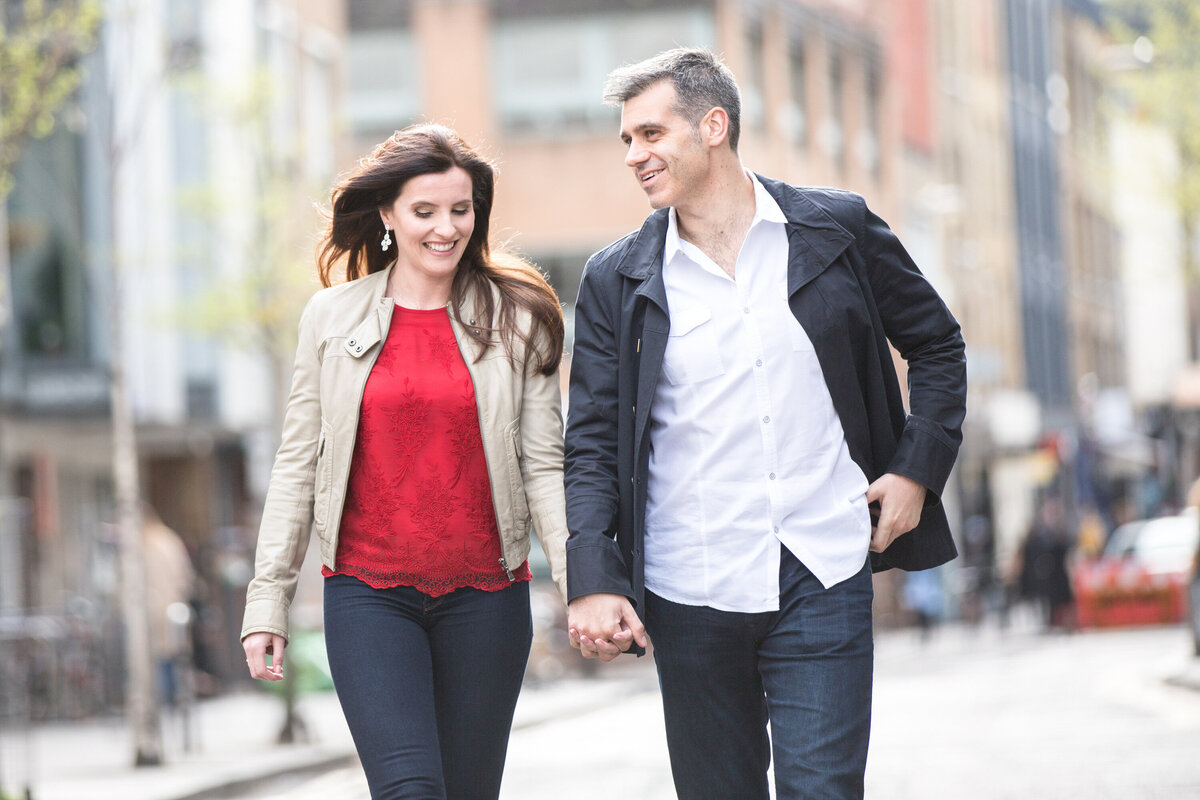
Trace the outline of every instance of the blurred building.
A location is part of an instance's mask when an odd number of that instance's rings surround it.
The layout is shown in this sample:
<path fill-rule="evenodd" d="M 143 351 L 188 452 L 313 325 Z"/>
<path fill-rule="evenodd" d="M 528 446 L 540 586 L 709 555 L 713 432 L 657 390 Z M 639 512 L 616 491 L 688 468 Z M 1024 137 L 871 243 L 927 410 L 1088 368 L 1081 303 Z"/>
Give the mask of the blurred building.
<path fill-rule="evenodd" d="M 341 153 L 337 139 L 345 13 L 342 3 L 299 0 L 141 0 L 108 3 L 98 50 L 86 60 L 86 79 L 51 138 L 31 143 L 20 162 L 2 233 L 9 251 L 12 312 L 4 328 L 0 386 L 4 525 L 0 529 L 0 614 L 82 618 L 109 635 L 119 618 L 108 367 L 117 348 L 123 353 L 136 422 L 143 495 L 184 539 L 200 574 L 196 647 L 201 666 L 218 677 L 242 672 L 237 638 L 265 461 L 278 430 L 275 355 L 248 334 L 234 339 L 232 329 L 254 329 L 254 320 L 204 316 L 243 307 L 252 318 L 260 304 L 246 279 L 258 266 L 252 256 L 264 242 L 263 207 L 273 173 L 287 172 L 303 191 L 307 216 L 291 221 L 308 232 L 316 228 L 308 183 L 327 187 Z M 113 314 L 123 321 L 120 342 L 109 336 Z M 311 240 L 299 263 L 311 275 Z M 122 279 L 113 284 L 115 259 Z"/>
<path fill-rule="evenodd" d="M 357 150 L 362 153 L 403 125 L 426 120 L 446 122 L 498 161 L 500 171 L 492 229 L 546 270 L 570 313 L 585 261 L 591 253 L 640 226 L 650 207 L 623 162 L 625 149 L 619 139 L 619 110 L 601 103 L 602 86 L 609 71 L 675 46 L 706 46 L 723 55 L 743 91 L 741 158 L 749 169 L 797 184 L 838 186 L 864 194 L 873 209 L 892 224 L 929 278 L 948 296 L 956 287 L 947 274 L 942 228 L 946 221 L 933 106 L 932 18 L 927 1 L 884 2 L 877 0 L 617 0 L 600 4 L 583 0 L 468 0 L 461 2 L 349 1 L 348 118 Z M 885 585 L 877 594 L 883 615 L 897 606 L 897 592 Z"/>
<path fill-rule="evenodd" d="M 903 107 L 888 69 L 885 27 L 877 12 L 888 4 L 857 2 L 745 2 L 741 0 L 617 0 L 601 4 L 576 0 L 469 0 L 465 2 L 388 2 L 384 0 L 353 0 L 349 3 L 348 118 L 357 150 L 363 153 L 398 127 L 425 120 L 447 122 L 500 163 L 494 230 L 516 234 L 514 244 L 547 271 L 565 301 L 572 302 L 586 256 L 640 225 L 649 208 L 623 162 L 624 149 L 618 138 L 619 111 L 603 105 L 599 95 L 610 70 L 680 44 L 708 46 L 723 54 L 744 89 L 742 156 L 749 168 L 798 183 L 836 185 L 861 191 L 884 217 L 894 221 L 901 204 L 900 129 L 888 123 Z"/>

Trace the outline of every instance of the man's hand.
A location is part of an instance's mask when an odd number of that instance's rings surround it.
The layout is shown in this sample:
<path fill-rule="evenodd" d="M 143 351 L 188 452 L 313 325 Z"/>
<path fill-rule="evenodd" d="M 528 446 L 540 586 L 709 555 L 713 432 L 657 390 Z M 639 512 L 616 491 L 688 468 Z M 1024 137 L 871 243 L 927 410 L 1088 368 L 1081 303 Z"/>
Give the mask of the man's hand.
<path fill-rule="evenodd" d="M 925 487 L 909 478 L 893 473 L 886 473 L 869 486 L 866 497 L 869 503 L 879 502 L 879 516 L 873 523 L 870 551 L 882 552 L 899 536 L 913 529 L 919 522 L 927 491 Z"/>
<path fill-rule="evenodd" d="M 568 605 L 568 631 L 572 646 L 577 647 L 585 658 L 598 658 L 606 662 L 629 649 L 634 641 L 644 648 L 649 642 L 642 623 L 627 598 L 619 594 L 597 593 L 576 598 Z"/>

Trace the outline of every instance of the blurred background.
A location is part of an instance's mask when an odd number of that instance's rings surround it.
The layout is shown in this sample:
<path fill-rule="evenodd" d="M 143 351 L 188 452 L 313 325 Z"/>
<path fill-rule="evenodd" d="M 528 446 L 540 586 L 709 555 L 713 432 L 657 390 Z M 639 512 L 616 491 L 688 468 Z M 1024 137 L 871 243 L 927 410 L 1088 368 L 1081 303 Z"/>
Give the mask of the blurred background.
<path fill-rule="evenodd" d="M 299 310 L 317 286 L 312 255 L 334 178 L 398 128 L 420 121 L 447 122 L 498 164 L 494 233 L 549 274 L 570 323 L 577 284 L 587 255 L 639 225 L 649 208 L 623 163 L 617 112 L 599 101 L 608 71 L 676 45 L 705 45 L 722 54 L 743 87 L 742 159 L 750 169 L 792 182 L 854 189 L 890 223 L 961 322 L 968 349 L 969 411 L 957 468 L 945 496 L 962 557 L 935 572 L 876 576 L 876 621 L 881 632 L 947 625 L 1070 631 L 1163 624 L 1182 640 L 1195 618 L 1195 483 L 1200 473 L 1200 3 L 1174 0 L 275 0 L 8 0 L 0 4 L 0 411 L 0 729 L 26 732 L 56 721 L 128 716 L 136 762 L 163 762 L 162 714 L 249 689 L 238 636 L 258 521 L 285 403 Z M 286 689 L 281 737 L 293 736 L 295 697 L 329 688 L 321 667 L 319 562 L 311 556 L 293 613 L 299 678 Z M 562 637 L 562 612 L 536 562 L 538 639 L 529 674 L 533 685 L 587 672 Z M 28 780 L 30 757 L 0 752 L 0 794 Z"/>

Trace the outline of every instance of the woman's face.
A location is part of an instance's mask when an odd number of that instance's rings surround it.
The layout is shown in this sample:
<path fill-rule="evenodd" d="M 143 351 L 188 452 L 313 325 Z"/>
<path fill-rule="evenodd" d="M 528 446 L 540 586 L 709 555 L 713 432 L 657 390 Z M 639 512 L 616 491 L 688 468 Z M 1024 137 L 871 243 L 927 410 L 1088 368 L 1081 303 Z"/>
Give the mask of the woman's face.
<path fill-rule="evenodd" d="M 407 181 L 392 206 L 381 210 L 382 221 L 391 229 L 397 252 L 397 269 L 405 271 L 410 277 L 440 283 L 452 281 L 459 262 L 474 229 L 475 215 L 472 199 L 472 184 L 469 174 L 457 165 L 446 172 L 420 175 Z"/>

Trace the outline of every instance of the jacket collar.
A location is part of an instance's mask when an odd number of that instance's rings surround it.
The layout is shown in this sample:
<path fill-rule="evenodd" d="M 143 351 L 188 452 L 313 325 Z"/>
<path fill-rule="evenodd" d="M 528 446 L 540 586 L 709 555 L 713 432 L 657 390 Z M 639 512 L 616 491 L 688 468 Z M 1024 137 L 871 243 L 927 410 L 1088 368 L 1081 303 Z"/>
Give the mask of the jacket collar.
<path fill-rule="evenodd" d="M 757 179 L 778 204 L 786 218 L 789 244 L 788 285 L 789 295 L 820 273 L 840 255 L 853 240 L 853 236 L 801 191 L 787 184 L 756 174 Z M 662 262 L 669 219 L 668 209 L 658 209 L 647 218 L 616 268 L 620 274 L 642 282 L 635 292 L 646 296 L 665 309 L 667 305 L 662 275 Z"/>
<path fill-rule="evenodd" d="M 667 306 L 665 287 L 662 276 L 662 261 L 669 218 L 669 210 L 664 208 L 656 210 L 646 220 L 616 268 L 618 272 L 632 279 L 642 281 L 634 293 L 646 296 L 652 301 L 665 310 Z"/>

